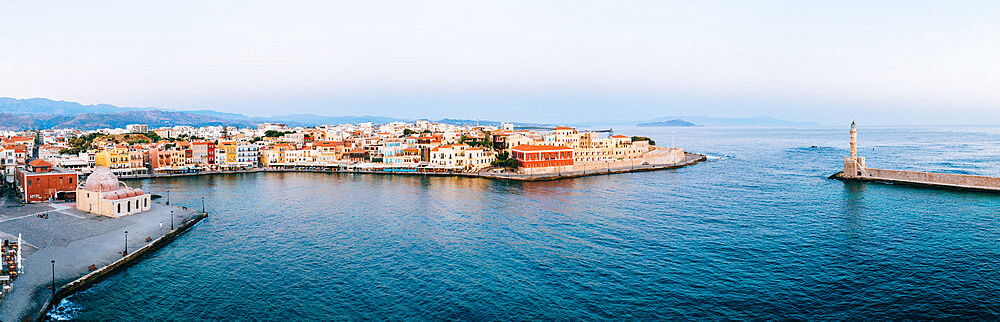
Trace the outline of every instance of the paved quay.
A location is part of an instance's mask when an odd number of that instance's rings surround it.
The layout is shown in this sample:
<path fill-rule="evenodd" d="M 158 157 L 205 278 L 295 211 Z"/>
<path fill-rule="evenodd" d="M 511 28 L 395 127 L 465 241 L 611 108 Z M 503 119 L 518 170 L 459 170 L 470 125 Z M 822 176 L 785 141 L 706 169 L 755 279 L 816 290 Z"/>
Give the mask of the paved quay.
<path fill-rule="evenodd" d="M 135 179 L 181 177 L 228 174 L 252 173 L 291 172 L 344 173 L 391 175 L 428 176 L 452 176 L 473 177 L 504 180 L 531 181 L 541 181 L 565 179 L 588 176 L 673 169 L 694 165 L 707 159 L 706 155 L 691 153 L 685 153 L 685 158 L 678 163 L 666 164 L 647 164 L 618 162 L 614 165 L 605 167 L 597 163 L 589 165 L 594 169 L 588 170 L 572 171 L 530 175 L 510 172 L 495 172 L 488 169 L 477 172 L 454 172 L 450 171 L 442 172 L 396 172 L 365 170 L 346 170 L 330 166 L 293 168 L 274 168 L 219 171 L 204 171 L 193 173 L 168 174 L 122 175 L 118 179 Z"/>
<path fill-rule="evenodd" d="M 92 272 L 87 268 L 93 264 L 100 269 L 121 259 L 125 244 L 125 231 L 128 231 L 128 247 L 130 254 L 148 244 L 147 237 L 155 241 L 170 231 L 170 211 L 174 210 L 174 224 L 176 229 L 185 219 L 189 220 L 198 216 L 198 212 L 155 202 L 150 211 L 117 218 L 105 217 L 76 210 L 73 203 L 20 204 L 7 198 L 0 208 L 0 237 L 16 241 L 18 233 L 22 234 L 24 274 L 15 279 L 13 291 L 0 301 L 0 321 L 20 321 L 26 318 L 37 318 L 38 312 L 52 297 L 51 285 L 53 272 L 51 261 L 55 260 L 55 284 L 57 289 Z M 48 218 L 40 218 L 38 214 L 48 213 Z"/>

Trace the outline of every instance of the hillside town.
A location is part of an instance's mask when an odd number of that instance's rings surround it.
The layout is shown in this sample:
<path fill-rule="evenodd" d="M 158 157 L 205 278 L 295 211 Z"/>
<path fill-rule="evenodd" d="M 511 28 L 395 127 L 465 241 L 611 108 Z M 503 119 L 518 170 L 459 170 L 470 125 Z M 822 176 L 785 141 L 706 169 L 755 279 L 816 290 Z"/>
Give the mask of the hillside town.
<path fill-rule="evenodd" d="M 18 193 L 23 202 L 58 200 L 74 200 L 81 179 L 99 169 L 106 169 L 120 178 L 273 169 L 297 169 L 400 173 L 485 173 L 519 175 L 539 175 L 578 171 L 595 171 L 614 167 L 678 163 L 686 156 L 682 149 L 656 146 L 649 138 L 615 135 L 609 131 L 583 131 L 568 127 L 537 129 L 517 129 L 512 123 L 502 123 L 498 126 L 458 125 L 421 121 L 411 123 L 397 122 L 385 124 L 370 123 L 329 125 L 314 127 L 292 127 L 275 123 L 258 124 L 255 128 L 174 126 L 152 129 L 143 124 L 132 124 L 122 128 L 108 128 L 91 131 L 64 129 L 0 132 L 0 162 L 4 184 Z"/>

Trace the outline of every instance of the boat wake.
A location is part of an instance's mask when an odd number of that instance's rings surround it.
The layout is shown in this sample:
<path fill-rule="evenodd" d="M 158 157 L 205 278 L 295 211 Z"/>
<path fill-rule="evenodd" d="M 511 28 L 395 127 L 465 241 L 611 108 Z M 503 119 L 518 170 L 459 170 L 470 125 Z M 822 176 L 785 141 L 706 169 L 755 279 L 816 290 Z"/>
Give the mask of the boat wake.
<path fill-rule="evenodd" d="M 81 307 L 67 299 L 63 299 L 49 312 L 48 316 L 50 320 L 57 321 L 67 321 L 74 320 L 74 317 L 78 315 L 82 311 L 82 307 Z"/>
<path fill-rule="evenodd" d="M 733 156 L 727 155 L 721 155 L 705 154 L 706 158 L 706 161 L 710 162 L 715 161 L 719 161 L 727 159 L 733 158 Z"/>

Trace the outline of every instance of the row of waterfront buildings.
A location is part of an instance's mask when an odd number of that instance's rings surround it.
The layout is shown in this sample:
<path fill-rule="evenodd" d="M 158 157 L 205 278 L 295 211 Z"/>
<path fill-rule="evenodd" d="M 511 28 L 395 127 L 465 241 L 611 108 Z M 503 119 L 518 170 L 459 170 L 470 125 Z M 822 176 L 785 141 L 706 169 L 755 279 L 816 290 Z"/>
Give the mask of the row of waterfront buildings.
<path fill-rule="evenodd" d="M 678 163 L 684 158 L 682 149 L 660 147 L 625 136 L 560 127 L 541 130 L 518 130 L 508 123 L 497 126 L 455 125 L 425 121 L 411 123 L 397 122 L 385 124 L 347 124 L 312 127 L 293 127 L 272 123 L 259 124 L 256 128 L 178 126 L 150 129 L 145 125 L 130 125 L 124 129 L 103 129 L 88 132 L 71 129 L 0 133 L 0 165 L 5 182 L 18 190 L 24 200 L 29 202 L 53 199 L 74 199 L 80 175 L 88 175 L 98 169 L 107 169 L 116 176 L 193 173 L 208 171 L 289 168 L 334 168 L 342 170 L 404 172 L 463 172 L 496 171 L 530 175 L 627 165 Z"/>

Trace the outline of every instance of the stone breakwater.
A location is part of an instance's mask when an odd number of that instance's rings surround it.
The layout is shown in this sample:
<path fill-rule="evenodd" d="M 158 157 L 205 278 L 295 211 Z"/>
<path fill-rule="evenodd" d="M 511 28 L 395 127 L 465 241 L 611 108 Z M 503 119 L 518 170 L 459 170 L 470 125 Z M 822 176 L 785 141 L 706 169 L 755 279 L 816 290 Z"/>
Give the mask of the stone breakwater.
<path fill-rule="evenodd" d="M 923 172 L 870 168 L 865 168 L 863 175 L 850 177 L 844 176 L 842 171 L 830 176 L 830 178 L 845 181 L 881 182 L 883 183 L 904 184 L 917 186 L 977 191 L 1000 192 L 1000 178 L 996 177 L 956 174 Z"/>
<path fill-rule="evenodd" d="M 273 168 L 226 171 L 207 171 L 192 173 L 170 174 L 157 174 L 126 176 L 118 176 L 122 179 L 135 179 L 181 177 L 227 174 L 256 173 L 265 172 L 269 173 L 296 172 L 335 173 L 364 174 L 434 176 L 450 176 L 473 177 L 504 180 L 531 181 L 543 181 L 583 177 L 587 176 L 661 170 L 681 168 L 699 163 L 707 159 L 706 155 L 685 152 L 685 156 L 680 162 L 671 164 L 633 164 L 625 165 L 621 163 L 605 167 L 600 165 L 589 170 L 558 172 L 531 175 L 508 172 L 494 172 L 490 171 L 470 172 L 455 172 L 449 171 L 439 172 L 427 171 L 405 172 L 370 170 L 347 170 L 334 167 L 313 167 Z"/>
<path fill-rule="evenodd" d="M 108 265 L 99 268 L 69 283 L 62 286 L 55 292 L 55 296 L 44 303 L 44 304 L 33 321 L 44 321 L 49 319 L 49 312 L 63 299 L 77 292 L 82 291 L 94 284 L 99 282 L 132 264 L 143 256 L 168 244 L 178 236 L 185 232 L 203 219 L 207 217 L 207 213 L 200 213 L 193 217 L 184 219 L 180 226 L 125 256 Z"/>

